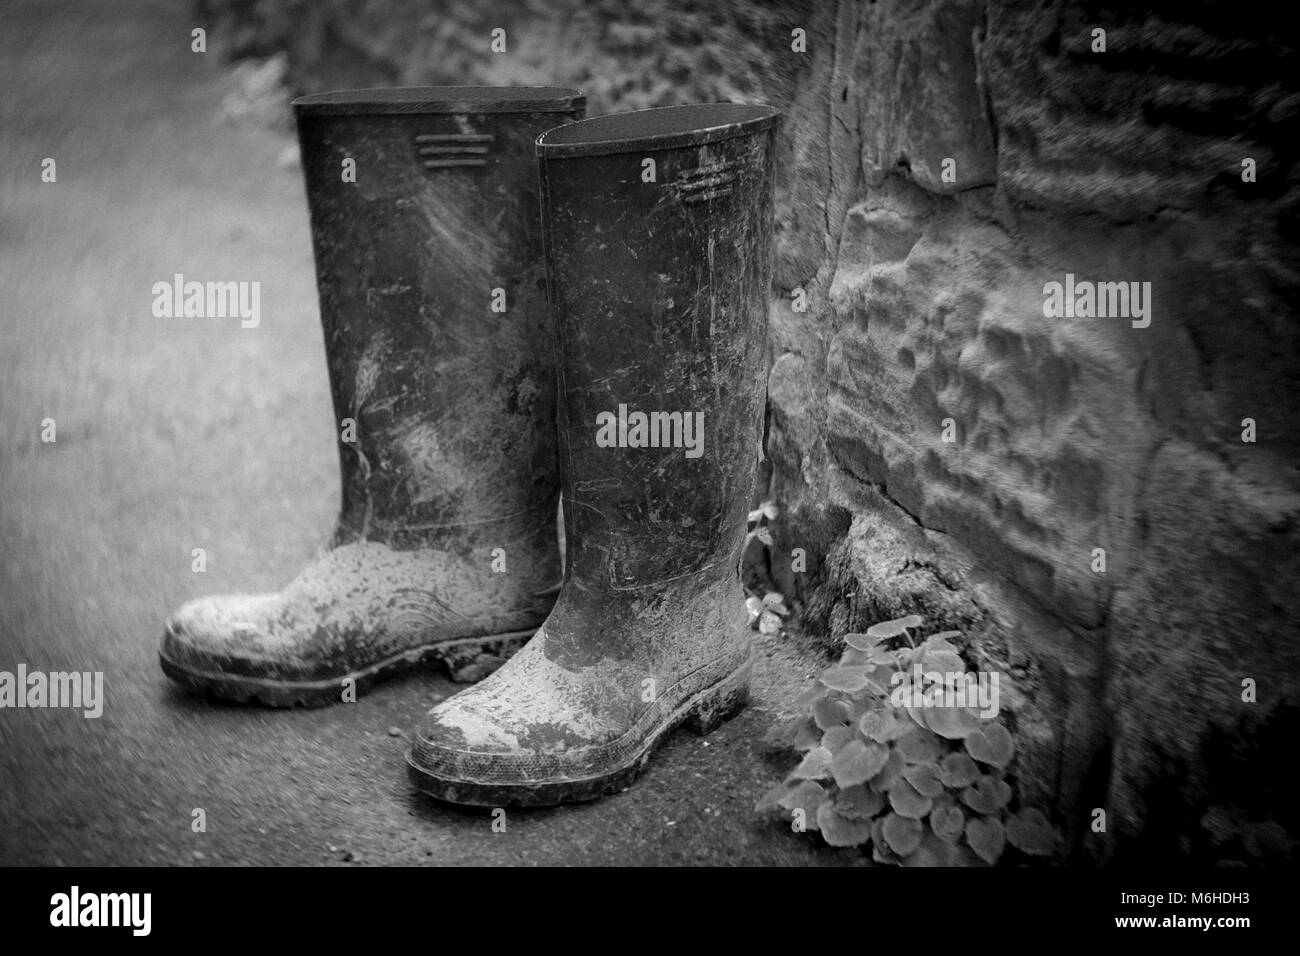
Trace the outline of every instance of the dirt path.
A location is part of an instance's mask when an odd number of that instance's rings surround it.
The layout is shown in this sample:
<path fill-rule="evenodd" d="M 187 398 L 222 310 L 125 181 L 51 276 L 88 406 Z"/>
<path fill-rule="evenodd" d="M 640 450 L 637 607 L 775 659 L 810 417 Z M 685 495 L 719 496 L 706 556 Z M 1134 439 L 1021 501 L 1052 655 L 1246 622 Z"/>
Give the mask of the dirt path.
<path fill-rule="evenodd" d="M 155 650 L 165 612 L 192 595 L 280 586 L 325 542 L 337 501 L 337 473 L 304 201 L 297 168 L 277 166 L 288 135 L 217 124 L 225 77 L 216 56 L 192 54 L 185 4 L 143 2 L 108 15 L 97 3 L 41 1 L 10 6 L 0 40 L 7 77 L 0 103 L 0 647 L 0 669 L 104 671 L 106 705 L 98 721 L 60 710 L 0 710 L 0 863 L 516 863 L 852 863 L 859 854 L 822 849 L 752 815 L 753 802 L 778 774 L 756 748 L 769 717 L 755 707 L 705 740 L 677 733 L 635 788 L 600 803 L 557 811 L 512 814 L 505 834 L 493 834 L 489 814 L 445 808 L 412 793 L 404 776 L 403 736 L 428 706 L 455 688 L 437 675 L 414 675 L 346 707 L 291 713 L 216 706 L 176 694 L 157 669 Z M 151 314 L 151 286 L 180 272 L 191 278 L 261 281 L 262 319 L 258 329 L 240 329 L 238 319 L 158 319 Z M 797 669 L 764 657 L 760 705 Z M 207 551 L 207 573 L 191 571 L 192 548 Z M 41 183 L 43 158 L 56 159 L 57 182 Z M 45 417 L 56 420 L 56 443 L 38 440 Z M 206 833 L 190 829 L 196 807 L 206 811 Z"/>

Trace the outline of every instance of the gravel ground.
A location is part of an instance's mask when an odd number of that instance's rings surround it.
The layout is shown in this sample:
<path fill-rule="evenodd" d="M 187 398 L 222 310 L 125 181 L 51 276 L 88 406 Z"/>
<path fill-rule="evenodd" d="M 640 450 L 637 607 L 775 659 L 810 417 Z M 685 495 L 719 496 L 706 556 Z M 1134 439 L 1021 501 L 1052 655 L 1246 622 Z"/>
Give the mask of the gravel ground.
<path fill-rule="evenodd" d="M 192 54 L 185 4 L 39 2 L 7 5 L 0 41 L 7 76 L 0 104 L 0 379 L 0 669 L 104 671 L 106 705 L 98 721 L 67 710 L 0 710 L 0 862 L 11 864 L 854 864 L 862 854 L 826 848 L 752 812 L 754 802 L 782 771 L 758 743 L 774 712 L 816 667 L 783 641 L 765 638 L 754 706 L 706 739 L 675 733 L 636 786 L 598 803 L 549 811 L 511 812 L 504 833 L 493 833 L 489 812 L 449 809 L 412 792 L 404 773 L 405 735 L 427 707 L 456 689 L 439 674 L 424 672 L 386 685 L 360 702 L 320 711 L 281 712 L 219 705 L 178 693 L 161 674 L 154 657 L 165 613 L 190 596 L 232 590 L 264 590 L 283 584 L 326 540 L 337 504 L 338 480 L 303 191 L 296 166 L 284 161 L 288 133 L 217 121 L 232 80 L 215 55 Z M 151 316 L 151 285 L 179 272 L 196 279 L 258 280 L 262 285 L 262 325 L 242 330 L 237 319 L 159 319 Z M 57 161 L 57 183 L 40 181 L 43 158 Z M 191 571 L 191 550 L 207 551 L 207 573 Z M 39 441 L 45 418 L 56 420 L 56 443 Z M 206 811 L 206 833 L 190 829 L 195 808 Z"/>

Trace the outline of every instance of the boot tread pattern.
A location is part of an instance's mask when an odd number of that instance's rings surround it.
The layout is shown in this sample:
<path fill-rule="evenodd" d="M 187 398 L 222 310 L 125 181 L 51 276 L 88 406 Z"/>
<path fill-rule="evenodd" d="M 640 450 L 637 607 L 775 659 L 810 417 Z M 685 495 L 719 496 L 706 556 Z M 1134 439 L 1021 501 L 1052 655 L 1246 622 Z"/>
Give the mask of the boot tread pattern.
<path fill-rule="evenodd" d="M 451 680 L 460 683 L 473 682 L 486 675 L 474 672 L 479 659 L 486 655 L 502 662 L 523 646 L 535 634 L 536 628 L 525 630 L 473 636 L 439 641 L 397 653 L 366 667 L 354 669 L 321 680 L 285 680 L 198 669 L 170 658 L 160 651 L 159 660 L 163 672 L 190 690 L 207 694 L 214 698 L 274 708 L 312 708 L 338 703 L 342 679 L 355 679 L 357 696 L 363 696 L 376 684 L 418 666 L 432 662 L 442 664 Z"/>

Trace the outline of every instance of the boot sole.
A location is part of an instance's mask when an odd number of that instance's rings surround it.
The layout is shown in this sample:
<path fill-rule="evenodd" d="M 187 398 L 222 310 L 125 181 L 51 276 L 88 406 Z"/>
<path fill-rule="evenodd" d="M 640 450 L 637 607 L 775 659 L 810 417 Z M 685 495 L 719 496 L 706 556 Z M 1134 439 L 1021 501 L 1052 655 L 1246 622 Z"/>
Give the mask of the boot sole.
<path fill-rule="evenodd" d="M 532 638 L 536 628 L 432 643 L 396 654 L 362 669 L 315 681 L 289 681 L 199 670 L 180 663 L 159 652 L 160 665 L 166 675 L 190 690 L 204 693 L 219 699 L 274 708 L 316 708 L 342 702 L 342 681 L 348 678 L 355 680 L 356 694 L 360 696 L 382 681 L 429 662 L 441 662 L 452 679 L 467 682 L 487 675 L 466 676 L 470 671 L 463 663 L 458 669 L 457 660 L 467 655 L 471 657 L 490 649 L 496 657 L 507 658 Z"/>
<path fill-rule="evenodd" d="M 722 680 L 689 698 L 647 737 L 639 751 L 630 762 L 609 772 L 594 776 L 536 783 L 504 784 L 485 784 L 442 777 L 419 765 L 412 750 L 407 753 L 408 774 L 413 784 L 422 792 L 442 801 L 465 805 L 495 807 L 541 807 L 594 800 L 624 788 L 642 773 L 654 751 L 672 731 L 683 724 L 700 736 L 704 736 L 741 711 L 748 703 L 751 663 L 747 662 Z"/>

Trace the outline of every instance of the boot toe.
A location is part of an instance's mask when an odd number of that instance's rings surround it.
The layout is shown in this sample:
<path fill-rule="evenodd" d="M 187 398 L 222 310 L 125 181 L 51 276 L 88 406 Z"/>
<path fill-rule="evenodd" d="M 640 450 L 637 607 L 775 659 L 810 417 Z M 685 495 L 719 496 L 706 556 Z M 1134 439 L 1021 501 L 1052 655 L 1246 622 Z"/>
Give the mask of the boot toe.
<path fill-rule="evenodd" d="M 238 662 L 261 657 L 264 653 L 269 621 L 278 598 L 277 594 L 259 595 L 233 595 L 195 599 L 183 605 L 166 622 L 161 650 L 164 659 L 187 670 L 223 672 L 237 667 Z"/>
<path fill-rule="evenodd" d="M 559 719 L 521 723 L 508 728 L 475 707 L 453 698 L 428 713 L 417 729 L 408 758 L 411 779 L 421 791 L 451 803 L 485 806 L 549 806 L 564 802 L 594 799 L 620 786 L 637 770 L 640 736 L 603 726 L 598 732 L 578 733 L 571 722 Z"/>
<path fill-rule="evenodd" d="M 479 805 L 550 803 L 549 799 L 531 799 L 529 795 L 570 782 L 577 773 L 574 761 L 581 763 L 581 748 L 571 751 L 557 749 L 542 751 L 530 746 L 518 736 L 461 705 L 428 714 L 415 733 L 408 761 L 414 780 L 419 788 L 441 799 L 456 803 Z"/>
<path fill-rule="evenodd" d="M 631 709 L 606 699 L 603 706 L 592 706 L 591 688 L 621 684 L 608 674 L 597 680 L 570 673 L 546 660 L 541 650 L 545 638 L 542 631 L 515 658 L 481 683 L 431 708 L 415 731 L 408 759 L 414 781 L 423 791 L 452 802 L 486 805 L 554 803 L 556 792 L 580 793 L 580 781 L 599 779 L 626 763 L 636 744 Z"/>

